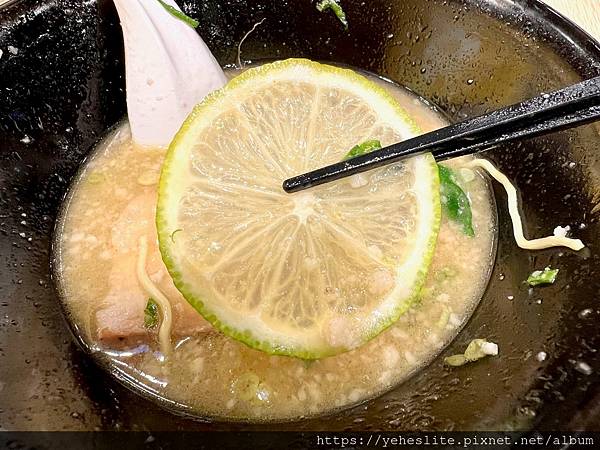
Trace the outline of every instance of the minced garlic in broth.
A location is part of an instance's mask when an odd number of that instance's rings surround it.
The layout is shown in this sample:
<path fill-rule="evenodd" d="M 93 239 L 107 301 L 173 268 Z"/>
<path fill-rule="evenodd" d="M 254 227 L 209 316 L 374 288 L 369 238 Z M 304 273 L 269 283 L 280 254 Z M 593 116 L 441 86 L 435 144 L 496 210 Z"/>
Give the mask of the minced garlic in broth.
<path fill-rule="evenodd" d="M 464 236 L 458 226 L 443 218 L 435 254 L 421 300 L 394 325 L 365 345 L 348 353 L 315 361 L 307 361 L 262 353 L 221 334 L 190 312 L 166 273 L 158 252 L 154 218 L 158 178 L 165 149 L 135 147 L 131 144 L 128 126 L 124 124 L 104 142 L 86 164 L 67 201 L 57 235 L 57 270 L 59 287 L 66 306 L 83 339 L 115 368 L 144 388 L 196 415 L 255 421 L 278 420 L 320 414 L 355 404 L 388 390 L 431 361 L 458 332 L 480 299 L 488 279 L 492 258 L 495 228 L 495 215 L 490 191 L 484 179 L 474 172 L 468 172 L 462 183 L 471 198 L 475 238 Z M 143 312 L 147 299 L 136 283 L 137 242 L 141 234 L 147 235 L 150 245 L 146 268 L 151 279 L 169 298 L 173 305 L 174 320 L 173 351 L 164 362 L 156 339 L 156 330 L 144 329 Z M 413 95 L 395 85 L 376 79 L 394 95 L 424 131 L 445 125 L 441 118 Z M 112 324 L 114 330 L 99 329 L 99 321 Z M 460 168 L 460 159 L 446 164 Z M 126 328 L 131 336 L 124 337 L 118 333 Z"/>

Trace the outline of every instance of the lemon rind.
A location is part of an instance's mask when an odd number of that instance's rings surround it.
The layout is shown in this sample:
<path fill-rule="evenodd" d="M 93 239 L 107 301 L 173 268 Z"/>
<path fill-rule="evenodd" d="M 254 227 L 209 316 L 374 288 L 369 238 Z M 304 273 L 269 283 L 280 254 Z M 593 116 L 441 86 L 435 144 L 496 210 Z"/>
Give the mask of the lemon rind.
<path fill-rule="evenodd" d="M 402 120 L 402 124 L 414 135 L 419 134 L 420 130 L 408 115 L 386 91 L 353 71 L 326 65 L 303 59 L 287 59 L 248 70 L 230 81 L 225 87 L 208 95 L 200 104 L 196 105 L 175 136 L 168 149 L 164 160 L 159 183 L 159 191 L 156 218 L 160 250 L 163 261 L 177 288 L 191 305 L 209 322 L 222 333 L 243 343 L 250 347 L 271 354 L 297 357 L 304 359 L 316 359 L 335 355 L 352 349 L 324 345 L 317 347 L 305 348 L 276 344 L 266 339 L 257 338 L 250 330 L 242 330 L 232 327 L 220 320 L 210 307 L 184 279 L 175 260 L 168 217 L 173 216 L 168 213 L 173 204 L 168 193 L 172 187 L 169 182 L 176 157 L 176 150 L 189 136 L 189 132 L 198 117 L 210 111 L 212 106 L 229 92 L 240 87 L 245 83 L 254 82 L 264 76 L 272 76 L 278 71 L 301 68 L 343 76 L 358 84 L 387 103 Z M 424 254 L 408 295 L 404 296 L 401 302 L 396 302 L 394 307 L 384 319 L 379 319 L 366 330 L 361 340 L 360 345 L 375 337 L 398 320 L 400 316 L 406 312 L 418 298 L 432 260 L 441 220 L 441 209 L 439 197 L 439 182 L 437 166 L 434 159 L 430 154 L 422 155 L 429 174 L 430 185 L 428 190 L 430 197 L 426 203 L 432 208 L 428 213 L 431 223 L 424 247 Z"/>

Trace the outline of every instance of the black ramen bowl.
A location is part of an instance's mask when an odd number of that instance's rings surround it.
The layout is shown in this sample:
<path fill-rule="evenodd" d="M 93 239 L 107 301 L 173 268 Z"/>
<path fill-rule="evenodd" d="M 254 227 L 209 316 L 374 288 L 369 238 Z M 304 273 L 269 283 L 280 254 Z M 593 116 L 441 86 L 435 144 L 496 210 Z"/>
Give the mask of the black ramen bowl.
<path fill-rule="evenodd" d="M 442 355 L 395 390 L 359 406 L 332 415 L 285 423 L 256 425 L 228 423 L 184 417 L 165 410 L 104 370 L 73 340 L 63 316 L 50 272 L 52 228 L 71 180 L 89 151 L 125 114 L 123 43 L 117 15 L 110 0 L 21 0 L 0 8 L 0 199 L 0 430 L 220 430 L 243 429 L 318 430 L 423 430 L 600 429 L 600 334 L 598 329 L 600 290 L 600 125 L 594 124 L 497 148 L 486 153 L 519 187 L 527 236 L 548 235 L 556 225 L 569 225 L 588 247 L 578 254 L 562 248 L 535 252 L 520 250 L 514 242 L 503 190 L 496 189 L 499 222 L 497 258 L 485 296 L 462 332 Z M 179 2 L 188 14 L 200 21 L 199 31 L 223 66 L 235 63 L 238 41 L 259 20 L 267 18 L 244 43 L 242 58 L 250 60 L 302 57 L 345 64 L 373 72 L 402 84 L 438 106 L 454 122 L 600 74 L 600 46 L 585 33 L 537 0 L 343 0 L 351 28 L 346 32 L 331 13 L 318 13 L 310 0 L 187 0 Z M 442 365 L 442 356 L 461 351 L 472 338 L 485 337 L 499 344 L 501 356 L 452 370 Z M 561 268 L 557 283 L 530 292 L 523 282 L 532 271 L 549 265 Z M 537 353 L 547 352 L 547 360 L 538 361 Z"/>

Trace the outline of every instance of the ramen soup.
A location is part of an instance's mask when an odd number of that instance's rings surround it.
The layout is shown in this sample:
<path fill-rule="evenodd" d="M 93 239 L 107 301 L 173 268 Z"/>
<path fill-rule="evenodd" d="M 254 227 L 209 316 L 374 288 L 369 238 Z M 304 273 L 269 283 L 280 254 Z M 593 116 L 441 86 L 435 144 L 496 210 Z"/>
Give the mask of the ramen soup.
<path fill-rule="evenodd" d="M 490 272 L 494 247 L 495 219 L 491 193 L 485 180 L 474 171 L 461 179 L 471 201 L 475 237 L 465 236 L 459 226 L 443 217 L 434 257 L 419 301 L 392 326 L 364 345 L 346 353 L 315 360 L 304 360 L 286 356 L 274 356 L 251 348 L 217 331 L 190 306 L 175 287 L 163 263 L 158 249 L 155 219 L 158 182 L 165 149 L 138 147 L 132 144 L 128 125 L 124 123 L 101 143 L 82 168 L 65 203 L 56 238 L 56 270 L 61 296 L 78 337 L 123 380 L 165 404 L 193 415 L 252 421 L 282 420 L 321 414 L 354 405 L 387 391 L 429 363 L 457 334 L 481 298 Z M 172 348 L 167 358 L 161 350 L 156 329 L 145 326 L 149 296 L 140 283 L 138 272 L 140 264 L 151 280 L 168 297 L 173 315 L 171 333 Z M 393 95 L 424 132 L 440 127 L 445 123 L 429 106 L 405 90 L 389 82 L 375 79 Z M 148 240 L 148 254 L 140 263 L 140 238 Z M 448 166 L 461 167 L 461 160 L 448 161 Z"/>

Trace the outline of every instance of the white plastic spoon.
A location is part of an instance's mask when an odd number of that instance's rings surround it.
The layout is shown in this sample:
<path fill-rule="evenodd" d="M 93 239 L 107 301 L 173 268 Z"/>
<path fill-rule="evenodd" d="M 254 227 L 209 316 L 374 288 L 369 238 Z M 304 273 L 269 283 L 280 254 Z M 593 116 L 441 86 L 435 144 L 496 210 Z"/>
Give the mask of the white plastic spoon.
<path fill-rule="evenodd" d="M 193 28 L 186 23 L 170 14 L 158 0 L 114 0 L 121 22 L 124 37 L 125 51 L 127 103 L 129 121 L 134 141 L 138 144 L 152 146 L 168 146 L 177 131 L 195 104 L 199 103 L 207 94 L 223 86 L 227 80 L 221 68 L 207 46 Z M 179 9 L 174 0 L 162 0 L 167 4 Z"/>

